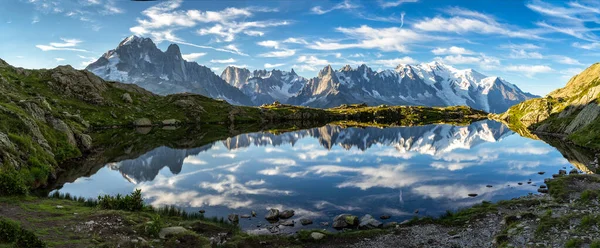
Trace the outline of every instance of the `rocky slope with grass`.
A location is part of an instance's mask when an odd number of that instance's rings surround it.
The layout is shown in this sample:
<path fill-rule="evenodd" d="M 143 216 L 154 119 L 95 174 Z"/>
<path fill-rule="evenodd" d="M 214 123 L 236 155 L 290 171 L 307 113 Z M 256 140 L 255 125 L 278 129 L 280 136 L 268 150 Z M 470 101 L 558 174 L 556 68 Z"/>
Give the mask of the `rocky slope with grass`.
<path fill-rule="evenodd" d="M 598 149 L 600 145 L 597 141 L 600 137 L 600 119 L 597 118 L 600 114 L 600 107 L 598 99 L 600 92 L 600 63 L 596 63 L 570 79 L 566 86 L 550 93 L 545 97 L 528 100 L 512 107 L 504 113 L 493 117 L 509 122 L 512 127 L 521 128 L 526 128 L 535 133 L 563 136 L 577 145 Z"/>

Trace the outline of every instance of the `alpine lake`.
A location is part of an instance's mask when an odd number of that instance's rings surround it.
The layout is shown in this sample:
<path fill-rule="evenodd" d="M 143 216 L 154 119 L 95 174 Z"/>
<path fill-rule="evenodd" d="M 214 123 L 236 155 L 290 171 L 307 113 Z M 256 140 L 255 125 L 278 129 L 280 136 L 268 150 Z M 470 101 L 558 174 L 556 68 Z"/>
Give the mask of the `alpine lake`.
<path fill-rule="evenodd" d="M 239 214 L 239 226 L 248 233 L 267 234 L 272 232 L 292 233 L 302 228 L 321 228 L 331 230 L 331 222 L 336 215 L 347 213 L 361 217 L 368 213 L 381 222 L 401 222 L 417 216 L 439 216 L 447 211 L 465 208 L 484 201 L 494 202 L 537 193 L 544 180 L 561 170 L 577 170 L 581 173 L 592 173 L 586 166 L 592 155 L 551 138 L 542 140 L 524 137 L 512 131 L 504 124 L 490 120 L 484 120 L 465 125 L 438 124 L 404 127 L 345 127 L 331 124 L 315 128 L 229 134 L 218 134 L 210 127 L 199 127 L 196 131 L 158 130 L 159 134 L 168 137 L 170 132 L 183 133 L 184 140 L 154 143 L 143 138 L 156 132 L 151 130 L 136 130 L 126 136 L 109 132 L 102 134 L 118 143 L 76 163 L 73 170 L 58 175 L 58 180 L 43 193 L 59 192 L 94 199 L 101 195 L 128 194 L 140 188 L 146 202 L 154 206 L 175 206 L 190 212 L 203 212 L 206 217 L 228 218 L 229 214 Z M 290 219 L 293 226 L 279 225 L 277 231 L 264 217 L 271 208 L 295 211 Z M 312 220 L 312 224 L 302 225 L 300 219 Z"/>

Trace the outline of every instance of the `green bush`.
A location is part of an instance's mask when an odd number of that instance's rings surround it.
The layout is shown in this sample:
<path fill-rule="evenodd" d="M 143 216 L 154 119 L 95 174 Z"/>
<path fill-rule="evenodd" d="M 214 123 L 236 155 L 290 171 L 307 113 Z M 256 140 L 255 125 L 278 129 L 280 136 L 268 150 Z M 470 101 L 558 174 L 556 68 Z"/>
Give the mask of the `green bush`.
<path fill-rule="evenodd" d="M 13 221 L 5 219 L 0 217 L 0 243 L 14 243 L 15 247 L 36 247 L 34 248 L 42 247 L 46 247 L 45 243 L 38 238 L 33 232 L 21 228 L 19 224 Z"/>
<path fill-rule="evenodd" d="M 159 233 L 163 226 L 164 225 L 160 215 L 155 215 L 150 222 L 147 223 L 145 227 L 145 230 L 147 234 L 154 237 L 158 237 Z"/>
<path fill-rule="evenodd" d="M 17 238 L 19 234 L 20 230 L 20 227 L 17 223 L 13 221 L 0 218 L 0 243 L 10 243 L 14 242 Z"/>
<path fill-rule="evenodd" d="M 21 175 L 13 168 L 7 168 L 5 169 L 0 169 L 0 196 L 26 195 L 28 193 L 28 189 L 25 185 L 24 181 L 22 179 Z"/>
<path fill-rule="evenodd" d="M 137 189 L 130 194 L 123 197 L 120 193 L 115 196 L 106 195 L 98 197 L 98 204 L 101 208 L 106 209 L 118 210 L 135 211 L 139 211 L 144 209 L 144 204 L 141 193 L 141 190 Z"/>

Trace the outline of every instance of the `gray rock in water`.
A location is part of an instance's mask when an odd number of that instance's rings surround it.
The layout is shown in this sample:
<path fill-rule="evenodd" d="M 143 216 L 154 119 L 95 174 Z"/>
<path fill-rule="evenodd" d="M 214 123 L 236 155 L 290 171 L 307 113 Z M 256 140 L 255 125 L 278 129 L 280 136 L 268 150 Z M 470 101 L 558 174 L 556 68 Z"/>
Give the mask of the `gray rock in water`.
<path fill-rule="evenodd" d="M 567 173 L 567 171 L 565 170 L 561 170 L 563 169 L 559 170 L 559 174 L 562 175 L 566 175 Z"/>
<path fill-rule="evenodd" d="M 322 233 L 318 232 L 313 232 L 310 234 L 311 238 L 313 238 L 315 240 L 319 240 L 323 239 L 326 235 Z"/>
<path fill-rule="evenodd" d="M 548 189 L 544 188 L 539 188 L 538 191 L 540 193 L 548 193 Z"/>
<path fill-rule="evenodd" d="M 337 216 L 336 216 L 333 221 L 332 227 L 337 229 L 350 228 L 355 227 L 359 225 L 359 221 L 358 217 L 353 215 L 347 214 L 341 214 Z"/>
<path fill-rule="evenodd" d="M 471 193 L 467 195 L 470 197 L 475 197 L 479 195 L 475 193 Z"/>
<path fill-rule="evenodd" d="M 124 93 L 122 96 L 122 100 L 127 103 L 133 103 L 133 100 L 129 93 Z"/>
<path fill-rule="evenodd" d="M 240 215 L 240 218 L 244 218 L 248 219 L 251 218 L 251 215 L 243 214 L 245 215 Z"/>
<path fill-rule="evenodd" d="M 284 226 L 294 226 L 294 221 L 292 220 L 287 220 L 280 223 L 280 224 Z"/>
<path fill-rule="evenodd" d="M 293 210 L 285 210 L 279 213 L 279 218 L 283 219 L 287 219 L 293 217 L 295 213 L 295 211 Z"/>
<path fill-rule="evenodd" d="M 312 224 L 313 222 L 312 220 L 308 219 L 300 219 L 300 222 L 303 226 Z"/>
<path fill-rule="evenodd" d="M 371 229 L 378 228 L 382 226 L 382 223 L 371 216 L 371 215 L 367 214 L 360 218 L 359 224 L 359 228 L 362 229 Z"/>
<path fill-rule="evenodd" d="M 384 220 L 389 219 L 392 217 L 389 215 L 383 215 L 379 217 L 381 218 L 380 219 Z"/>
<path fill-rule="evenodd" d="M 228 216 L 228 220 L 232 223 L 236 223 L 239 222 L 239 216 L 236 214 L 229 214 Z"/>
<path fill-rule="evenodd" d="M 265 219 L 273 221 L 279 219 L 279 210 L 277 209 L 270 209 L 265 217 Z"/>
<path fill-rule="evenodd" d="M 251 213 L 252 217 L 256 217 L 256 215 L 257 215 L 255 211 L 251 211 Z"/>
<path fill-rule="evenodd" d="M 579 171 L 578 170 L 574 168 L 575 169 L 570 170 L 569 174 L 579 174 Z"/>
<path fill-rule="evenodd" d="M 205 210 L 199 210 L 199 213 L 204 214 L 205 212 Z"/>
<path fill-rule="evenodd" d="M 142 118 L 135 120 L 133 123 L 134 126 L 139 127 L 145 127 L 152 126 L 152 122 L 147 118 Z"/>
<path fill-rule="evenodd" d="M 183 227 L 179 226 L 174 226 L 176 227 L 170 227 L 162 228 L 159 233 L 159 238 L 164 239 L 169 236 L 172 235 L 182 234 L 183 233 L 188 232 L 188 230 Z"/>

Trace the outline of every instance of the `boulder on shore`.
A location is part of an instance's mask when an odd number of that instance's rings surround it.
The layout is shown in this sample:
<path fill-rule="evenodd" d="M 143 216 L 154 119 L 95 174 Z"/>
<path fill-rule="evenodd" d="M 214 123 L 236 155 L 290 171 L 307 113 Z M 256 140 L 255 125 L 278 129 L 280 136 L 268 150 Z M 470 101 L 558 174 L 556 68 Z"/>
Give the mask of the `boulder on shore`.
<path fill-rule="evenodd" d="M 338 229 L 349 228 L 356 227 L 359 225 L 359 221 L 358 217 L 353 215 L 347 214 L 341 214 L 337 216 L 336 216 L 333 221 L 332 227 Z"/>
<path fill-rule="evenodd" d="M 285 210 L 279 213 L 279 218 L 283 219 L 287 219 L 293 217 L 295 213 L 295 211 L 293 210 Z"/>
<path fill-rule="evenodd" d="M 279 210 L 277 209 L 270 209 L 265 217 L 266 220 L 274 221 L 279 219 Z"/>
<path fill-rule="evenodd" d="M 134 126 L 139 127 L 145 127 L 152 126 L 152 122 L 147 118 L 142 118 L 135 120 L 133 123 Z"/>
<path fill-rule="evenodd" d="M 381 227 L 383 224 L 379 221 L 372 217 L 371 215 L 367 214 L 360 218 L 359 224 L 359 228 L 362 229 L 373 229 Z"/>

